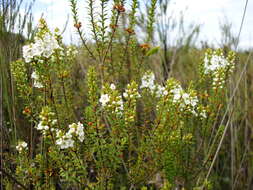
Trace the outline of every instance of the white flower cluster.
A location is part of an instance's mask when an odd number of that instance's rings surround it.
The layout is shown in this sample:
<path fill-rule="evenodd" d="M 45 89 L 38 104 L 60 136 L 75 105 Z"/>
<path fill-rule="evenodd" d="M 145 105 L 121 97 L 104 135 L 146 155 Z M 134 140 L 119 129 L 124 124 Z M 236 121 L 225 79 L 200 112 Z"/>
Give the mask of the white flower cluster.
<path fill-rule="evenodd" d="M 229 66 L 230 64 L 228 60 L 222 55 L 218 55 L 214 53 L 214 54 L 210 56 L 212 57 L 209 57 L 210 55 L 206 53 L 205 55 L 204 62 L 204 73 L 207 74 L 215 72 L 221 69 L 223 69 Z"/>
<path fill-rule="evenodd" d="M 20 153 L 24 150 L 28 149 L 27 148 L 27 143 L 23 141 L 20 141 L 16 147 L 17 151 Z"/>
<path fill-rule="evenodd" d="M 156 96 L 159 97 L 165 96 L 168 95 L 168 91 L 165 89 L 166 88 L 160 85 L 156 85 L 156 89 L 155 93 L 156 91 Z"/>
<path fill-rule="evenodd" d="M 141 87 L 140 85 L 141 90 L 143 88 L 147 88 L 151 90 L 152 91 L 154 91 L 156 87 L 154 81 L 155 81 L 155 77 L 154 73 L 153 73 L 150 71 L 146 72 L 143 76 L 141 82 Z"/>
<path fill-rule="evenodd" d="M 228 71 L 232 71 L 232 70 L 234 67 L 234 63 L 233 63 L 224 57 L 222 53 L 217 53 L 219 52 L 215 51 L 211 53 L 210 52 L 205 54 L 204 63 L 204 74 L 212 74 L 213 76 L 213 78 L 212 85 L 214 89 L 221 88 L 223 88 L 225 83 L 225 76 L 226 76 L 225 72 Z"/>
<path fill-rule="evenodd" d="M 34 71 L 31 76 L 31 77 L 34 81 L 33 82 L 33 86 L 37 88 L 43 88 L 43 84 L 39 81 L 39 77 L 36 71 Z"/>
<path fill-rule="evenodd" d="M 74 123 L 70 125 L 69 126 L 69 130 L 67 134 L 71 135 L 75 135 L 79 140 L 81 142 L 83 142 L 84 138 L 84 127 L 82 123 L 78 122 L 77 124 L 75 123 Z"/>
<path fill-rule="evenodd" d="M 69 125 L 69 129 L 67 133 L 65 134 L 60 130 L 57 131 L 57 137 L 56 144 L 62 149 L 66 149 L 74 146 L 74 141 L 73 137 L 77 137 L 80 142 L 83 142 L 84 140 L 84 128 L 82 123 L 78 122 L 77 124 L 75 123 L 73 123 Z"/>
<path fill-rule="evenodd" d="M 121 115 L 124 109 L 122 97 L 121 99 L 121 96 L 117 96 L 113 102 L 112 100 L 112 106 L 115 107 L 115 111 L 113 111 L 113 113 L 117 113 Z"/>
<path fill-rule="evenodd" d="M 74 140 L 72 139 L 72 135 L 68 134 L 64 134 L 60 129 L 58 132 L 57 130 L 57 136 L 55 136 L 59 139 L 56 140 L 56 144 L 61 148 L 59 149 L 65 149 L 70 148 L 74 146 Z"/>
<path fill-rule="evenodd" d="M 48 58 L 53 54 L 55 50 L 60 48 L 59 44 L 57 40 L 54 35 L 53 35 L 48 32 L 46 33 L 40 37 L 36 36 L 35 38 L 35 42 L 25 46 L 23 46 L 23 57 L 27 63 L 32 61 L 33 58 L 38 57 L 44 57 Z"/>
<path fill-rule="evenodd" d="M 179 84 L 178 84 L 170 91 L 173 95 L 173 102 L 179 104 L 180 108 L 182 111 L 187 108 L 192 114 L 197 115 L 196 111 L 198 104 L 198 100 L 197 96 L 193 95 L 190 94 L 185 92 Z"/>
<path fill-rule="evenodd" d="M 49 130 L 53 131 L 56 130 L 52 127 L 55 126 L 57 124 L 57 120 L 55 119 L 51 119 L 47 117 L 42 114 L 39 116 L 41 120 L 37 126 L 36 129 L 42 132 L 43 135 L 46 135 Z M 55 114 L 51 112 L 49 114 L 52 116 Z"/>
<path fill-rule="evenodd" d="M 100 104 L 101 102 L 102 107 L 114 108 L 115 109 L 111 111 L 114 113 L 116 113 L 121 115 L 124 108 L 123 107 L 123 101 L 121 96 L 112 97 L 108 94 L 101 94 L 101 96 L 99 100 Z M 110 89 L 114 91 L 116 88 L 116 87 L 113 83 L 110 85 Z M 109 103 L 110 101 L 110 105 Z"/>
<path fill-rule="evenodd" d="M 168 94 L 168 91 L 165 89 L 166 88 L 158 84 L 155 84 L 155 77 L 154 73 L 150 72 L 152 71 L 147 71 L 149 72 L 146 72 L 144 76 L 142 78 L 142 83 L 140 87 L 141 89 L 143 88 L 147 88 L 159 98 L 160 97 L 164 96 Z"/>

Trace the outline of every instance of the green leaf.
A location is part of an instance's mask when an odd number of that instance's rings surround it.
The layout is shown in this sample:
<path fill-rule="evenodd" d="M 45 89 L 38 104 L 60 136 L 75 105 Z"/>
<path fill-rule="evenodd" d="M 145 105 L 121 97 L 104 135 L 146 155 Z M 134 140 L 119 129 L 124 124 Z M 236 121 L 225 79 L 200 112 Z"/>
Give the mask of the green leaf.
<path fill-rule="evenodd" d="M 159 46 L 157 47 L 151 48 L 146 54 L 146 56 L 150 56 L 155 54 L 159 51 L 160 47 Z"/>

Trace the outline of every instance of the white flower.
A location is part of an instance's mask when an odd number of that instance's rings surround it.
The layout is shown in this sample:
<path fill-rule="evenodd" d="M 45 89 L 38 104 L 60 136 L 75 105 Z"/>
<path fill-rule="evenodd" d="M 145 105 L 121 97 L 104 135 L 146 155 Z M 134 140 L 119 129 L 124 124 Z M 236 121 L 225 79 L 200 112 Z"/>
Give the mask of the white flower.
<path fill-rule="evenodd" d="M 16 147 L 16 148 L 20 154 L 23 150 L 27 149 L 27 143 L 23 141 L 20 141 Z"/>
<path fill-rule="evenodd" d="M 116 87 L 113 83 L 110 85 L 110 89 L 115 90 L 116 88 Z"/>
<path fill-rule="evenodd" d="M 128 97 L 128 93 L 126 92 L 124 92 L 123 95 L 124 98 L 127 98 Z"/>
<path fill-rule="evenodd" d="M 60 138 L 56 140 L 56 144 L 60 146 L 63 144 L 63 138 Z"/>
<path fill-rule="evenodd" d="M 188 93 L 183 93 L 182 95 L 182 99 L 183 99 L 185 104 L 188 105 L 190 104 L 190 97 Z"/>
<path fill-rule="evenodd" d="M 65 134 L 65 136 L 61 130 L 57 130 L 56 135 L 58 139 L 57 138 L 56 143 L 60 148 L 61 149 L 66 149 L 72 147 L 73 147 L 74 143 L 74 141 L 72 139 L 72 135 L 70 134 Z"/>
<path fill-rule="evenodd" d="M 205 110 L 202 111 L 202 113 L 201 111 L 199 115 L 204 118 L 207 118 L 207 115 Z"/>
<path fill-rule="evenodd" d="M 49 130 L 49 126 L 45 125 L 44 128 L 44 130 Z"/>
<path fill-rule="evenodd" d="M 73 138 L 72 137 L 72 133 L 68 132 L 69 133 L 66 133 L 65 137 L 69 139 Z"/>
<path fill-rule="evenodd" d="M 37 43 L 34 43 L 32 47 L 33 47 L 33 56 L 38 56 L 38 57 L 42 55 L 44 50 L 43 45 L 43 41 L 41 39 L 37 39 L 36 42 Z"/>
<path fill-rule="evenodd" d="M 214 53 L 209 60 L 208 55 L 208 54 L 205 55 L 204 62 L 204 70 L 205 74 L 211 73 L 216 71 L 222 68 L 225 68 L 230 65 L 230 64 L 226 58 L 222 55 L 217 55 Z"/>
<path fill-rule="evenodd" d="M 70 138 L 69 138 L 66 136 L 62 136 L 62 137 L 56 140 L 56 144 L 61 147 L 59 148 L 61 149 L 66 149 L 74 146 L 74 140 Z"/>
<path fill-rule="evenodd" d="M 197 112 L 195 110 L 197 106 L 198 102 L 198 97 L 191 94 L 184 92 L 184 91 L 180 85 L 177 85 L 170 91 L 173 95 L 173 102 L 179 104 L 180 109 L 181 109 L 183 112 L 185 108 L 192 113 L 192 114 L 197 115 Z"/>
<path fill-rule="evenodd" d="M 81 142 L 83 142 L 84 138 L 84 128 L 82 123 L 78 122 L 78 124 L 74 123 L 70 125 L 69 126 L 69 130 L 67 134 L 67 135 L 71 135 L 72 137 L 72 134 L 76 135 Z"/>
<path fill-rule="evenodd" d="M 142 78 L 142 82 L 140 88 L 149 88 L 152 92 L 155 88 L 155 84 L 154 83 L 155 79 L 155 75 L 151 72 L 147 72 Z"/>
<path fill-rule="evenodd" d="M 37 130 L 42 130 L 40 131 L 49 130 L 49 126 L 43 124 L 43 121 L 40 121 L 37 127 Z"/>
<path fill-rule="evenodd" d="M 70 124 L 69 127 L 69 131 L 65 134 L 61 131 L 60 130 L 56 132 L 56 135 L 58 139 L 56 140 L 56 144 L 62 149 L 66 149 L 74 146 L 74 142 L 73 138 L 74 136 L 78 138 L 80 142 L 83 142 L 84 138 L 84 128 L 82 123 L 78 122 L 77 124 L 75 123 Z"/>
<path fill-rule="evenodd" d="M 40 82 L 39 81 L 39 76 L 36 71 L 34 71 L 31 76 L 32 80 L 33 78 L 34 80 L 33 86 L 37 88 L 43 88 L 43 84 Z"/>
<path fill-rule="evenodd" d="M 190 102 L 190 103 L 192 107 L 196 107 L 198 102 L 198 98 L 195 96 L 196 97 L 191 97 Z"/>
<path fill-rule="evenodd" d="M 117 98 L 117 101 L 115 101 L 111 104 L 115 105 L 116 109 L 115 107 L 115 111 L 116 113 L 121 115 L 123 110 L 124 110 L 124 104 L 122 99 L 119 95 Z"/>
<path fill-rule="evenodd" d="M 73 56 L 78 54 L 78 53 L 77 49 L 73 46 L 69 46 L 67 49 L 66 53 L 68 57 Z"/>
<path fill-rule="evenodd" d="M 41 37 L 42 38 L 36 37 L 35 38 L 35 42 L 25 46 L 23 46 L 23 56 L 25 60 L 25 62 L 31 62 L 34 57 L 38 57 L 36 58 L 43 56 L 47 58 L 48 58 L 53 54 L 56 49 L 60 49 L 60 46 L 58 42 L 54 36 L 48 32 Z"/>
<path fill-rule="evenodd" d="M 40 122 L 37 127 L 38 130 L 43 130 L 44 129 L 44 125 L 43 127 L 42 122 Z"/>
<path fill-rule="evenodd" d="M 173 102 L 178 102 L 180 100 L 183 93 L 183 90 L 181 86 L 179 85 L 177 85 L 173 90 L 172 88 L 171 92 L 174 96 L 173 97 Z"/>
<path fill-rule="evenodd" d="M 77 133 L 79 141 L 82 142 L 84 141 L 84 130 L 83 123 L 82 125 L 79 121 L 78 124 Z"/>
<path fill-rule="evenodd" d="M 166 88 L 160 85 L 157 85 L 156 88 L 156 95 L 157 97 L 166 96 L 168 93 L 169 92 L 165 89 Z"/>
<path fill-rule="evenodd" d="M 43 88 L 44 87 L 43 84 L 37 81 L 34 81 L 34 85 L 33 83 L 34 87 L 39 88 Z"/>
<path fill-rule="evenodd" d="M 32 45 L 25 45 L 27 46 L 23 46 L 23 57 L 27 63 L 31 61 L 33 57 L 33 54 L 32 49 L 33 49 Z"/>
<path fill-rule="evenodd" d="M 99 100 L 99 101 L 102 105 L 103 106 L 104 106 L 109 102 L 110 98 L 108 94 L 102 94 Z"/>
<path fill-rule="evenodd" d="M 38 74 L 34 71 L 31 76 L 31 78 L 35 79 L 35 80 L 39 79 L 39 78 Z"/>
<path fill-rule="evenodd" d="M 57 124 L 57 120 L 55 118 L 52 122 L 52 126 L 53 125 Z"/>

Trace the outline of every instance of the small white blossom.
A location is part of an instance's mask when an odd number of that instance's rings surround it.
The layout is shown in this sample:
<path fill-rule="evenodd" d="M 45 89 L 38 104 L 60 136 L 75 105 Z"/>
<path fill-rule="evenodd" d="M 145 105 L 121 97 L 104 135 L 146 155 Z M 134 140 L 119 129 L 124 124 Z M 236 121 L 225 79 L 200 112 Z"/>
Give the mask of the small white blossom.
<path fill-rule="evenodd" d="M 20 153 L 24 150 L 28 149 L 27 148 L 27 143 L 23 141 L 20 141 L 16 147 L 17 151 Z"/>
<path fill-rule="evenodd" d="M 56 136 L 57 138 L 56 143 L 60 148 L 61 149 L 66 149 L 72 147 L 73 147 L 74 143 L 74 141 L 72 139 L 72 135 L 70 134 L 64 134 L 63 131 L 59 130 L 56 131 Z"/>
<path fill-rule="evenodd" d="M 32 80 L 33 78 L 34 80 L 33 86 L 37 88 L 43 88 L 43 84 L 39 81 L 39 77 L 36 71 L 34 71 L 31 76 Z"/>
<path fill-rule="evenodd" d="M 23 57 L 25 60 L 25 62 L 30 62 L 32 60 L 33 56 L 33 51 L 32 53 L 33 48 L 32 45 L 25 45 L 27 46 L 23 46 Z"/>
<path fill-rule="evenodd" d="M 53 125 L 57 124 L 57 120 L 55 118 L 52 122 L 52 126 Z"/>
<path fill-rule="evenodd" d="M 34 85 L 33 83 L 34 87 L 39 88 L 43 88 L 44 87 L 43 84 L 37 81 L 34 81 Z"/>
<path fill-rule="evenodd" d="M 156 87 L 154 83 L 155 79 L 155 77 L 154 73 L 150 72 L 147 72 L 142 78 L 142 82 L 140 88 L 148 88 L 152 91 L 154 91 L 155 87 Z"/>
<path fill-rule="evenodd" d="M 116 87 L 113 83 L 110 85 L 110 89 L 115 90 L 116 88 Z"/>
<path fill-rule="evenodd" d="M 47 130 L 50 128 L 48 126 L 43 124 L 43 121 L 40 121 L 37 127 L 36 126 L 37 130 L 42 130 L 40 131 Z"/>
<path fill-rule="evenodd" d="M 116 96 L 117 101 L 113 101 L 112 104 L 113 105 L 115 106 L 115 111 L 116 113 L 121 115 L 123 110 L 124 110 L 124 106 L 123 101 L 121 97 L 122 96 L 118 96 L 117 98 Z"/>
<path fill-rule="evenodd" d="M 128 93 L 126 92 L 124 92 L 123 95 L 124 98 L 127 98 L 128 97 Z"/>
<path fill-rule="evenodd" d="M 165 89 L 166 88 L 160 85 L 156 85 L 156 96 L 159 97 L 165 96 L 168 95 L 168 91 Z"/>
<path fill-rule="evenodd" d="M 109 102 L 110 98 L 108 94 L 102 94 L 99 100 L 99 101 L 102 105 L 103 106 L 104 106 Z"/>
<path fill-rule="evenodd" d="M 73 134 L 77 136 L 80 141 L 83 142 L 84 138 L 84 128 L 82 123 L 78 122 L 78 124 L 74 123 L 70 125 L 69 126 L 69 132 L 68 130 L 67 135 L 71 135 L 72 136 Z"/>
<path fill-rule="evenodd" d="M 39 78 L 38 74 L 34 71 L 31 76 L 31 78 L 32 78 L 36 80 L 40 79 Z"/>
<path fill-rule="evenodd" d="M 171 92 L 173 95 L 173 101 L 174 103 L 179 101 L 180 100 L 183 93 L 183 90 L 181 86 L 180 85 L 176 85 L 178 86 L 175 86 L 175 88 L 171 90 Z"/>
<path fill-rule="evenodd" d="M 202 113 L 201 111 L 199 115 L 203 118 L 207 118 L 206 110 L 203 110 Z"/>
<path fill-rule="evenodd" d="M 61 147 L 59 148 L 61 149 L 65 149 L 70 148 L 74 146 L 74 140 L 72 138 L 68 138 L 68 137 L 64 135 L 65 136 L 63 136 L 60 138 L 56 140 L 56 144 Z"/>

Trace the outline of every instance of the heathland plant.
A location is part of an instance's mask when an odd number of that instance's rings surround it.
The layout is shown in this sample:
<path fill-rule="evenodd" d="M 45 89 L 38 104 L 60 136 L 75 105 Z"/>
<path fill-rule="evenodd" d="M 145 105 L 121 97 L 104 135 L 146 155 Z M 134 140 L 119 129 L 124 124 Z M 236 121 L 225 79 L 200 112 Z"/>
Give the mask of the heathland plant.
<path fill-rule="evenodd" d="M 187 89 L 183 89 L 178 81 L 172 78 L 168 79 L 164 85 L 157 83 L 153 72 L 142 67 L 141 78 L 130 77 L 125 83 L 120 83 L 120 79 L 116 78 L 114 83 L 109 80 L 111 70 L 107 69 L 106 64 L 114 66 L 111 62 L 107 63 L 103 62 L 109 55 L 101 53 L 98 71 L 92 65 L 88 68 L 86 80 L 81 86 L 76 86 L 72 78 L 74 61 L 77 55 L 76 49 L 72 46 L 68 47 L 63 45 L 58 29 L 51 33 L 45 21 L 41 18 L 38 31 L 33 42 L 23 47 L 23 59 L 12 63 L 12 73 L 15 78 L 19 98 L 24 102 L 23 114 L 27 117 L 27 121 L 36 135 L 17 142 L 15 155 L 16 175 L 18 182 L 36 189 L 72 188 L 77 189 L 137 189 L 152 185 L 165 189 L 171 189 L 181 186 L 188 188 L 200 188 L 203 183 L 206 189 L 211 187 L 212 181 L 204 178 L 206 171 L 210 164 L 210 157 L 214 151 L 223 129 L 223 126 L 213 126 L 222 109 L 223 98 L 226 94 L 226 81 L 233 70 L 235 55 L 231 52 L 226 58 L 220 50 L 208 50 L 199 66 L 199 78 L 191 83 Z M 82 92 L 86 92 L 85 101 L 81 103 L 75 101 L 75 90 L 79 88 L 85 88 Z M 120 44 L 109 42 L 101 46 L 96 51 L 104 52 L 103 47 Z M 124 8 L 122 4 L 114 5 L 118 15 Z M 161 176 L 162 182 L 154 181 L 155 176 Z M 80 30 L 82 24 L 75 23 L 76 28 Z M 5 179 L 6 186 L 11 187 L 10 181 Z M 215 137 L 209 135 L 212 128 Z M 122 69 L 122 74 L 130 71 Z M 132 64 L 131 69 L 136 69 Z M 144 59 L 147 55 L 143 55 Z"/>
<path fill-rule="evenodd" d="M 82 48 L 64 45 L 59 30 L 50 31 L 45 20 L 41 18 L 35 38 L 23 47 L 23 58 L 11 63 L 11 73 L 15 80 L 18 99 L 23 104 L 19 107 L 25 118 L 24 122 L 29 135 L 20 135 L 22 131 L 16 132 L 19 138 L 18 142 L 12 142 L 12 147 L 3 166 L 13 176 L 4 178 L 5 189 L 14 189 L 20 187 L 24 189 L 150 189 L 217 189 L 216 183 L 219 170 L 212 172 L 210 176 L 206 175 L 209 169 L 219 142 L 224 132 L 224 126 L 218 124 L 226 107 L 227 85 L 229 78 L 235 67 L 235 55 L 232 51 L 224 53 L 221 49 L 215 50 L 208 49 L 202 54 L 195 79 L 189 82 L 187 87 L 174 78 L 169 78 L 162 82 L 149 64 L 150 58 L 160 49 L 152 46 L 156 8 L 157 0 L 152 1 L 148 7 L 147 28 L 147 38 L 139 40 L 136 30 L 138 0 L 133 0 L 129 12 L 126 8 L 124 0 L 105 1 L 101 0 L 100 5 L 101 13 L 97 14 L 93 0 L 88 1 L 92 40 L 90 44 L 85 36 L 84 25 L 79 19 L 76 0 L 70 0 L 75 27 L 85 50 L 85 55 L 89 61 L 89 65 L 81 65 L 84 76 L 78 76 L 77 65 L 78 59 L 83 52 Z M 8 134 L 14 133 L 8 130 Z"/>

